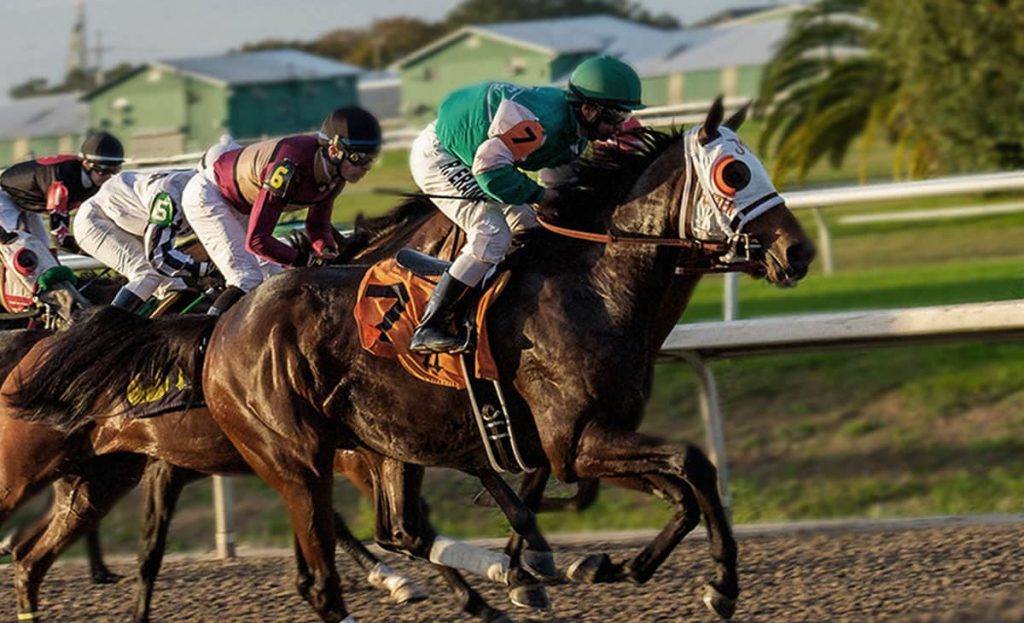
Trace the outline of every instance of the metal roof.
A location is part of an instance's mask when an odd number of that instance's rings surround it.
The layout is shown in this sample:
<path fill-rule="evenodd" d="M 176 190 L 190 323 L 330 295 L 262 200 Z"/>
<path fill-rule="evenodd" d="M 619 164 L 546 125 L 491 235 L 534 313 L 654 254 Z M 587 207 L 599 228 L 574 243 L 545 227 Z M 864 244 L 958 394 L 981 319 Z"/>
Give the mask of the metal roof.
<path fill-rule="evenodd" d="M 766 21 L 768 22 L 748 23 L 691 31 L 701 34 L 701 42 L 666 57 L 651 57 L 635 66 L 641 76 L 663 75 L 676 72 L 718 68 L 732 66 L 763 65 L 770 61 L 789 28 L 789 20 Z"/>
<path fill-rule="evenodd" d="M 363 72 L 362 68 L 293 49 L 280 49 L 253 52 L 235 53 L 215 56 L 160 60 L 156 64 L 166 66 L 188 74 L 226 85 L 269 83 L 297 80 L 316 80 L 359 75 Z"/>
<path fill-rule="evenodd" d="M 685 30 L 663 30 L 615 17 L 603 15 L 498 23 L 464 27 L 417 50 L 392 64 L 392 68 L 400 68 L 461 37 L 474 34 L 505 41 L 513 45 L 531 48 L 553 56 L 564 54 L 583 53 L 603 53 L 617 56 L 628 62 L 635 62 L 653 56 L 665 54 L 684 43 L 690 34 Z"/>
<path fill-rule="evenodd" d="M 13 100 L 0 106 L 0 139 L 12 139 L 60 136 L 72 134 L 84 134 L 88 127 L 88 106 L 80 101 L 81 93 L 70 93 Z"/>

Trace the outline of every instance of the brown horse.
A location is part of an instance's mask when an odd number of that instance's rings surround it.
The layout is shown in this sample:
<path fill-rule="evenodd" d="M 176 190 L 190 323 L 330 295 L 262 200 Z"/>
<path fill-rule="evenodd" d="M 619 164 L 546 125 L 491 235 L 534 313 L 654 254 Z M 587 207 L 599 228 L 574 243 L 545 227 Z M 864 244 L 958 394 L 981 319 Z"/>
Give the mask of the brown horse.
<path fill-rule="evenodd" d="M 8 478 L 18 472 L 24 477 L 6 502 L 15 507 L 27 492 L 62 474 L 54 486 L 56 493 L 50 514 L 23 537 L 14 550 L 19 606 L 24 614 L 37 613 L 39 585 L 52 562 L 87 527 L 94 524 L 143 477 L 146 524 L 140 544 L 139 584 L 134 621 L 148 620 L 153 587 L 162 557 L 168 527 L 179 492 L 185 485 L 209 473 L 247 473 L 248 468 L 213 423 L 205 409 L 199 408 L 144 420 L 129 420 L 109 412 L 96 414 L 95 426 L 80 429 L 66 436 L 55 430 L 22 431 L 36 450 L 21 449 L 38 463 L 11 456 L 18 467 L 3 471 Z M 420 600 L 426 593 L 413 582 L 391 571 L 350 534 L 339 516 L 335 520 L 338 542 L 369 575 L 368 580 L 376 587 L 388 590 L 396 602 Z M 378 499 L 390 499 L 383 461 L 370 452 L 338 451 L 333 466 L 367 496 L 376 489 Z M 360 230 L 362 248 L 377 248 L 386 234 L 406 242 L 409 235 L 430 227 L 422 224 L 435 214 L 431 207 L 411 205 L 379 223 Z M 103 323 L 110 334 L 95 334 L 88 316 L 78 331 L 93 337 L 97 344 L 117 343 L 128 352 L 137 352 L 139 344 L 128 344 L 114 338 L 138 325 L 149 328 L 158 336 L 160 329 L 131 314 L 112 308 L 95 312 L 113 319 Z M 504 614 L 490 607 L 454 570 L 438 567 L 467 614 L 498 622 Z M 47 332 L 11 332 L 0 362 L 9 361 L 8 370 Z M 200 317 L 188 319 L 167 319 L 162 322 L 212 325 L 214 318 Z M 138 454 L 135 460 L 107 461 L 104 456 L 116 453 Z M 92 357 L 79 350 L 74 366 L 87 365 Z M 15 378 L 31 369 L 35 354 L 24 361 Z M 198 456 L 182 461 L 187 447 L 200 451 Z M 10 434 L 4 438 L 19 445 L 26 440 Z M 528 590 L 521 595 L 524 602 L 536 599 Z M 164 459 L 147 461 L 146 456 Z"/>
<path fill-rule="evenodd" d="M 601 478 L 660 495 L 674 505 L 676 514 L 654 542 L 627 564 L 600 557 L 590 576 L 599 581 L 646 580 L 703 515 L 717 571 L 704 600 L 721 616 L 731 616 L 738 592 L 735 542 L 718 495 L 715 469 L 696 446 L 676 447 L 636 432 L 651 379 L 659 319 L 682 312 L 663 305 L 677 265 L 712 245 L 673 242 L 696 234 L 752 249 L 769 281 L 788 285 L 805 276 L 814 248 L 768 181 L 763 169 L 734 134 L 735 120 L 722 126 L 719 103 L 700 129 L 661 140 L 626 197 L 600 186 L 581 207 L 577 196 L 562 211 L 566 221 L 638 242 L 600 245 L 550 236 L 527 245 L 508 260 L 513 275 L 489 319 L 490 336 L 526 462 L 551 468 L 559 479 Z M 307 579 L 302 594 L 327 622 L 347 618 L 333 559 L 330 466 L 336 447 L 367 447 L 393 458 L 402 471 L 391 478 L 406 485 L 391 507 L 408 552 L 446 563 L 448 548 L 427 529 L 417 497 L 423 465 L 447 466 L 480 475 L 489 467 L 476 427 L 460 393 L 412 380 L 394 361 L 375 358 L 361 350 L 351 311 L 361 268 L 293 271 L 267 282 L 223 317 L 210 339 L 203 381 L 210 412 L 244 458 L 286 501 L 298 541 L 300 574 Z M 86 344 L 69 339 L 58 343 L 16 398 L 26 427 L 37 421 L 66 431 L 82 426 L 99 403 L 121 395 L 136 378 L 162 379 L 175 362 L 191 361 L 194 328 L 181 326 L 141 358 L 103 365 L 104 374 L 83 374 L 63 390 L 46 384 L 67 370 L 64 358 Z M 8 419 L 0 427 L 0 437 L 18 427 Z M 599 182 L 624 183 L 605 171 Z"/>

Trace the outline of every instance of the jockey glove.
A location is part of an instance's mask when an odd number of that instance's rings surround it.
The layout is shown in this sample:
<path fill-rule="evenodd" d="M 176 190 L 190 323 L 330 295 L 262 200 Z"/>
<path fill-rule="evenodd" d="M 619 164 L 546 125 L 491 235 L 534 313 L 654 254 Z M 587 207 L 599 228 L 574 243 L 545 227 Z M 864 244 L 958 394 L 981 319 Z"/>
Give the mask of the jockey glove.
<path fill-rule="evenodd" d="M 74 254 L 82 254 L 82 251 L 73 235 L 69 234 L 62 237 L 57 236 L 58 247 L 66 252 Z"/>
<path fill-rule="evenodd" d="M 310 248 L 304 246 L 296 249 L 296 256 L 291 265 L 294 267 L 304 267 L 309 266 L 315 257 Z"/>

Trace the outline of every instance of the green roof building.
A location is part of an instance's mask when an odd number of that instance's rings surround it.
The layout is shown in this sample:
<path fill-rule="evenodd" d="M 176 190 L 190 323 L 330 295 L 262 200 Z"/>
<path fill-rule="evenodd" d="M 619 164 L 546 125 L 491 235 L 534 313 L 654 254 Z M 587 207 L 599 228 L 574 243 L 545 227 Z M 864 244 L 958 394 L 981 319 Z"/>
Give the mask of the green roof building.
<path fill-rule="evenodd" d="M 644 101 L 649 107 L 709 100 L 721 93 L 727 97 L 754 97 L 759 87 L 761 71 L 786 33 L 790 11 L 772 19 L 735 22 L 697 29 L 663 30 L 614 17 L 601 15 L 492 24 L 462 28 L 406 56 L 391 66 L 400 77 L 402 115 L 412 123 L 420 124 L 431 119 L 444 95 L 459 87 L 486 80 L 501 80 L 528 85 L 564 84 L 572 70 L 582 59 L 599 54 L 614 55 L 636 68 L 644 84 Z"/>
<path fill-rule="evenodd" d="M 330 111 L 339 106 L 359 104 L 357 80 L 363 69 L 296 50 L 276 50 L 149 62 L 115 81 L 102 85 L 83 97 L 89 108 L 89 126 L 108 131 L 122 139 L 130 158 L 172 155 L 202 150 L 226 133 L 243 140 L 315 130 Z"/>

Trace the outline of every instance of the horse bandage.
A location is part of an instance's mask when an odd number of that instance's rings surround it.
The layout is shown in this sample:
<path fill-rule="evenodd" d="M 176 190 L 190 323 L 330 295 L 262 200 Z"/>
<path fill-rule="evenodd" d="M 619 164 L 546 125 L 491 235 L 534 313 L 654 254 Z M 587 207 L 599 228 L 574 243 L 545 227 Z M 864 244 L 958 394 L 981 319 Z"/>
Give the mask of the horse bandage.
<path fill-rule="evenodd" d="M 434 563 L 467 571 L 487 578 L 497 583 L 506 584 L 507 580 L 506 576 L 510 566 L 510 558 L 505 554 L 496 552 L 442 536 L 436 537 L 429 554 L 429 560 Z"/>

